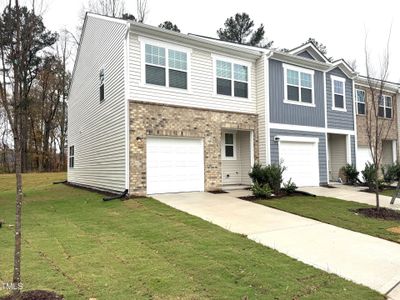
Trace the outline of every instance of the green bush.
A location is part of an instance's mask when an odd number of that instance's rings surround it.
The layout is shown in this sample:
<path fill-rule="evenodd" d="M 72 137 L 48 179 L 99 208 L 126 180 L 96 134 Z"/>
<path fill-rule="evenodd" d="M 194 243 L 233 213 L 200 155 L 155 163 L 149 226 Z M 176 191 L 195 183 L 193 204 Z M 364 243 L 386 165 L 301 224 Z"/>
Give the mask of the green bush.
<path fill-rule="evenodd" d="M 291 180 L 290 178 L 288 182 L 283 184 L 283 189 L 288 195 L 289 193 L 289 195 L 294 193 L 297 189 L 298 188 L 294 182 L 292 182 L 292 178 Z"/>
<path fill-rule="evenodd" d="M 345 183 L 353 185 L 357 183 L 357 180 L 359 173 L 354 165 L 348 164 L 343 167 L 342 166 L 342 171 L 345 176 Z"/>
<path fill-rule="evenodd" d="M 254 196 L 265 199 L 271 197 L 272 191 L 268 184 L 264 184 L 262 185 L 256 182 L 255 182 L 252 187 L 252 191 Z"/>
<path fill-rule="evenodd" d="M 400 176 L 400 165 L 397 161 L 396 163 L 381 168 L 383 176 L 384 182 L 390 184 L 394 182 L 394 181 L 398 181 Z"/>
<path fill-rule="evenodd" d="M 286 169 L 281 163 L 277 164 L 273 164 L 265 166 L 264 167 L 257 163 L 253 166 L 252 171 L 248 174 L 252 180 L 253 184 L 257 183 L 261 186 L 264 186 L 266 183 L 271 188 L 274 194 L 279 194 L 283 180 L 283 173 Z"/>
<path fill-rule="evenodd" d="M 367 162 L 364 169 L 361 173 L 362 173 L 364 182 L 366 183 L 370 191 L 374 191 L 376 186 L 376 182 L 378 182 L 378 187 L 380 190 L 383 186 L 383 182 L 382 180 L 378 178 L 375 165 L 371 163 Z"/>

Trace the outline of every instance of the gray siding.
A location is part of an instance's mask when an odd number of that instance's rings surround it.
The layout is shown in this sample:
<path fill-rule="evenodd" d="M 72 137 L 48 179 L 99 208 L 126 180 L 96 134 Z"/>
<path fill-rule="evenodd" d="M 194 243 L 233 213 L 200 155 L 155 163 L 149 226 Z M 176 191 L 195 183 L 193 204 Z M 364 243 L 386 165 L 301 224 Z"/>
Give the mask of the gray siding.
<path fill-rule="evenodd" d="M 276 129 L 271 129 L 270 133 L 271 145 L 271 163 L 279 163 L 279 154 L 278 143 L 274 141 L 274 136 L 279 135 L 291 136 L 304 137 L 312 137 L 319 138 L 319 145 L 318 143 L 319 151 L 319 168 L 320 184 L 327 184 L 327 176 L 326 153 L 326 133 L 319 133 L 296 131 Z"/>
<path fill-rule="evenodd" d="M 327 122 L 328 128 L 343 129 L 350 130 L 354 130 L 354 125 L 353 102 L 353 91 L 352 80 L 347 77 L 339 68 L 335 68 L 326 74 L 326 83 L 327 105 Z M 347 111 L 340 111 L 332 110 L 333 103 L 332 100 L 332 84 L 331 75 L 344 78 L 346 79 L 345 95 L 346 107 Z"/>
<path fill-rule="evenodd" d="M 353 135 L 350 136 L 351 142 L 351 160 L 353 165 L 356 165 L 356 157 L 355 140 L 355 136 Z"/>
<path fill-rule="evenodd" d="M 270 59 L 269 62 L 270 112 L 270 122 L 275 123 L 309 126 L 320 127 L 325 127 L 324 99 L 323 80 L 323 73 L 315 70 L 314 81 L 314 87 L 315 107 L 310 107 L 292 104 L 283 103 L 284 97 L 284 72 L 282 62 Z"/>
<path fill-rule="evenodd" d="M 304 50 L 304 51 L 297 54 L 297 55 L 308 59 L 315 60 L 315 58 L 306 50 Z"/>

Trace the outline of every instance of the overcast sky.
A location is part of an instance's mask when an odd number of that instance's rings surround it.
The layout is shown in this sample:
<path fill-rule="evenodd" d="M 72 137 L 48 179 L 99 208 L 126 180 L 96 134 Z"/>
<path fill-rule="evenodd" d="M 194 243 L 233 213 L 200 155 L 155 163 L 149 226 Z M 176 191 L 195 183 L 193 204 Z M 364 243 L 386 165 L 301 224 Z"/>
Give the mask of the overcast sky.
<path fill-rule="evenodd" d="M 365 1 L 339 0 L 330 1 L 312 0 L 301 1 L 295 0 L 259 1 L 251 0 L 148 0 L 148 16 L 146 22 L 151 25 L 157 25 L 163 21 L 170 20 L 178 25 L 183 33 L 194 33 L 216 37 L 216 30 L 222 26 L 226 18 L 238 12 L 247 12 L 257 25 L 263 23 L 266 30 L 266 37 L 274 42 L 274 47 L 292 48 L 297 46 L 310 37 L 313 37 L 327 46 L 329 56 L 351 60 L 356 59 L 359 72 L 363 73 L 365 63 L 364 46 L 365 34 L 368 34 L 368 46 L 377 72 L 379 68 L 379 61 L 383 54 L 391 25 L 392 29 L 390 46 L 391 60 L 390 80 L 400 82 L 400 3 L 396 0 Z M 78 0 L 43 0 L 45 9 L 44 16 L 45 25 L 55 31 L 65 27 L 73 32 L 80 21 L 79 17 L 84 1 Z M 127 11 L 136 15 L 136 0 L 125 0 Z"/>

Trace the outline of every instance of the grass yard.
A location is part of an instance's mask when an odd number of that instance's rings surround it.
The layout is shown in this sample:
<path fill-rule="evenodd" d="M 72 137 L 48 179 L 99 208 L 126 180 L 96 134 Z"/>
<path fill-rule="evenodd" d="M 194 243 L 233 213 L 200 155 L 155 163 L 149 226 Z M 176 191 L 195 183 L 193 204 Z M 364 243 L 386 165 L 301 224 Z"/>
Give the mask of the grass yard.
<path fill-rule="evenodd" d="M 346 201 L 333 198 L 323 197 L 297 196 L 292 197 L 288 197 L 275 200 L 259 200 L 257 203 L 313 219 L 340 227 L 367 234 L 392 241 L 400 243 L 400 231 L 397 233 L 387 230 L 387 229 L 400 226 L 400 221 L 393 221 L 369 218 L 356 214 L 350 211 L 358 208 L 371 207 L 357 202 Z"/>
<path fill-rule="evenodd" d="M 65 179 L 65 174 L 25 174 L 25 201 L 23 209 L 23 247 L 22 274 L 24 289 L 50 289 L 62 294 L 68 299 L 199 299 L 305 299 L 384 299 L 382 294 L 306 265 L 270 249 L 197 218 L 173 209 L 152 199 L 102 202 L 102 195 L 62 185 L 52 185 L 53 181 Z M 8 224 L 13 224 L 14 206 L 14 176 L 0 174 L 0 217 L 8 223 L 0 230 L 0 282 L 9 282 L 12 277 L 13 231 Z M 301 198 L 291 200 L 301 202 Z M 4 295 L 6 291 L 0 291 L 0 295 Z"/>

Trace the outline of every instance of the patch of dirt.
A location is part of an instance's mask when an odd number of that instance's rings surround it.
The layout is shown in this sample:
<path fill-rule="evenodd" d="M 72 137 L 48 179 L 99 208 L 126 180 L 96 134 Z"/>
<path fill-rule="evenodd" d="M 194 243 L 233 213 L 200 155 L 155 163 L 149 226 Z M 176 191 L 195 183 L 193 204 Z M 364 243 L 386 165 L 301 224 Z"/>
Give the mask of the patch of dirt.
<path fill-rule="evenodd" d="M 396 226 L 396 227 L 387 228 L 386 230 L 393 233 L 398 234 L 400 234 L 400 226 Z"/>
<path fill-rule="evenodd" d="M 132 209 L 136 209 L 143 208 L 143 205 L 137 201 L 136 201 L 132 199 L 125 201 L 123 201 L 123 205 L 127 207 Z M 143 198 L 144 197 L 140 198 L 143 199 Z"/>
<path fill-rule="evenodd" d="M 366 217 L 388 220 L 399 220 L 400 222 L 400 214 L 398 211 L 386 208 L 380 208 L 379 210 L 375 208 L 362 208 L 354 210 L 354 212 L 358 213 Z"/>
<path fill-rule="evenodd" d="M 218 194 L 229 193 L 221 189 L 216 189 L 218 190 L 207 191 L 210 193 L 214 194 Z"/>
<path fill-rule="evenodd" d="M 315 195 L 300 191 L 297 191 L 292 194 L 288 194 L 284 192 L 278 195 L 272 195 L 271 197 L 267 198 L 260 198 L 253 195 L 247 196 L 237 197 L 240 199 L 247 201 L 266 200 L 270 200 L 279 199 L 284 197 L 301 196 L 310 196 L 315 197 Z"/>
<path fill-rule="evenodd" d="M 59 295 L 54 292 L 50 291 L 40 290 L 31 290 L 33 291 L 28 291 L 22 292 L 19 299 L 22 300 L 63 300 L 65 299 L 63 295 Z M 14 299 L 12 295 L 8 295 L 6 296 L 0 297 L 0 300 L 12 300 Z"/>

